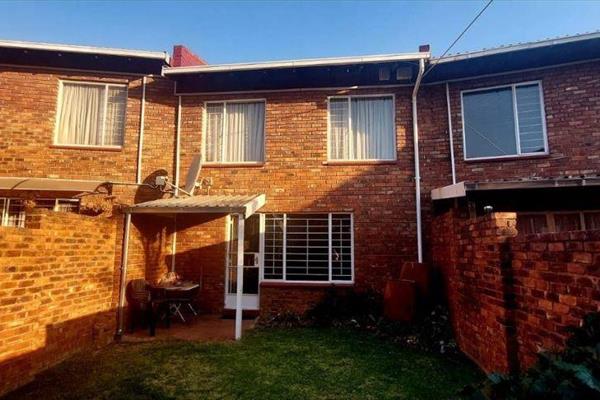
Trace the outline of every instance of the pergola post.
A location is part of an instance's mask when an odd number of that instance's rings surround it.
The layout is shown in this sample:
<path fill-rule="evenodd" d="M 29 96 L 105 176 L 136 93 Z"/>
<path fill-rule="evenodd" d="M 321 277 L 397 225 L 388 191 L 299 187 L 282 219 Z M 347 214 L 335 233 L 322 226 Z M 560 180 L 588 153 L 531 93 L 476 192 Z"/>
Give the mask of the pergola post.
<path fill-rule="evenodd" d="M 237 264 L 236 262 L 237 270 L 236 304 L 235 323 L 235 339 L 237 340 L 241 339 L 242 333 L 242 309 L 243 287 L 244 242 L 245 218 L 244 214 L 238 214 L 237 223 Z"/>

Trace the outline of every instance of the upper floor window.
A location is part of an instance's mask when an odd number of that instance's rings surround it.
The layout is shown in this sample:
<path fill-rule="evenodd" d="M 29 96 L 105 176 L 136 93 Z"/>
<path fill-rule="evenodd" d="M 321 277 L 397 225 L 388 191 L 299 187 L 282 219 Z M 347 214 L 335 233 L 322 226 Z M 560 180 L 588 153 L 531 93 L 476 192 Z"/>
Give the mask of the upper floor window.
<path fill-rule="evenodd" d="M 328 160 L 396 160 L 396 146 L 394 120 L 394 96 L 386 96 L 361 96 L 333 97 L 329 99 L 329 121 Z"/>
<path fill-rule="evenodd" d="M 464 149 L 465 159 L 479 159 L 503 157 L 544 154 L 548 151 L 542 91 L 540 82 L 532 82 L 462 92 Z"/>
<path fill-rule="evenodd" d="M 265 101 L 227 101 L 225 102 L 212 102 L 206 103 L 204 142 L 204 161 L 220 163 L 253 162 L 264 162 L 264 155 Z"/>
<path fill-rule="evenodd" d="M 87 146 L 118 147 L 123 145 L 127 96 L 127 85 L 93 83 L 71 82 L 62 81 L 59 96 L 55 144 L 62 145 Z"/>

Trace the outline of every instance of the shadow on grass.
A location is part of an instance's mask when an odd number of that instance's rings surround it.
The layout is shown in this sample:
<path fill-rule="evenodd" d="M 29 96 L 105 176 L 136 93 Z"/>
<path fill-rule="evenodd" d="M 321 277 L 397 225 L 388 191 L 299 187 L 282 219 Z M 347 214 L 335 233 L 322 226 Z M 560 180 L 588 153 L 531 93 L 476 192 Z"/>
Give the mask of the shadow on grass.
<path fill-rule="evenodd" d="M 464 385 L 480 380 L 482 376 L 474 366 L 445 359 L 435 355 L 405 349 L 367 334 L 333 329 L 300 328 L 259 330 L 252 332 L 239 343 L 203 343 L 168 341 L 139 344 L 117 344 L 93 353 L 80 354 L 41 375 L 32 383 L 9 395 L 5 400 L 16 399 L 252 399 L 426 399 L 453 398 Z"/>

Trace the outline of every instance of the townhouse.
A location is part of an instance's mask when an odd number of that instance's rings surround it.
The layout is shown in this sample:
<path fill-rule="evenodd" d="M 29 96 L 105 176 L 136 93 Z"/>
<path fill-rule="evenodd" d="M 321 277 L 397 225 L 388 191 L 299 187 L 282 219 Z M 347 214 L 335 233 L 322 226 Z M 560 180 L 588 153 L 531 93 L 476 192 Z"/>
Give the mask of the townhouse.
<path fill-rule="evenodd" d="M 304 313 L 332 286 L 382 291 L 387 280 L 396 277 L 403 263 L 431 261 L 432 217 L 457 206 L 475 216 L 493 210 L 519 212 L 519 230 L 537 232 L 599 228 L 600 112 L 600 34 L 594 33 L 503 47 L 441 58 L 432 57 L 427 46 L 407 54 L 218 65 L 211 65 L 179 45 L 171 58 L 165 53 L 0 41 L 0 195 L 3 227 L 27 227 L 27 214 L 38 208 L 105 216 L 116 221 L 113 306 L 123 315 L 125 284 L 135 278 L 154 280 L 169 269 L 201 284 L 199 301 L 204 311 L 218 313 L 242 309 L 267 316 L 282 312 Z M 201 167 L 198 175 L 185 182 L 191 166 Z"/>

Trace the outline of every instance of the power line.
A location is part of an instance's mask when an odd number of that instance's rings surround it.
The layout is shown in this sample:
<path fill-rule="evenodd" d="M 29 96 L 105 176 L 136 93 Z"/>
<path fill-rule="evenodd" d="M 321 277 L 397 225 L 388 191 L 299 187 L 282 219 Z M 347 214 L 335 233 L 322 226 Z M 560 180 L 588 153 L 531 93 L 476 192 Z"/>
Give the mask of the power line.
<path fill-rule="evenodd" d="M 492 3 L 495 0 L 489 0 L 488 2 L 471 21 L 466 27 L 451 44 L 442 54 L 423 75 L 422 79 L 423 78 L 436 67 L 439 62 L 439 60 L 443 58 L 453 47 L 464 35 Z"/>

